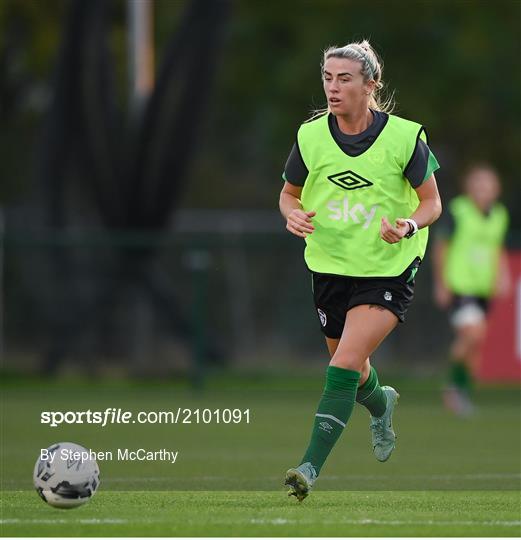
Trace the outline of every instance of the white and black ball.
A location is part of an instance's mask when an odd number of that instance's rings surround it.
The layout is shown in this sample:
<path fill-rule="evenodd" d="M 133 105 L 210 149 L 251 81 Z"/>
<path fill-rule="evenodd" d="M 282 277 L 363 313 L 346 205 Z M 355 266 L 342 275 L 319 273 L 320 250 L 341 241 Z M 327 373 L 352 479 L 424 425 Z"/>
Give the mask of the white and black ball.
<path fill-rule="evenodd" d="M 42 499 L 50 505 L 59 508 L 75 508 L 89 501 L 99 487 L 99 470 L 96 460 L 91 457 L 89 450 L 77 444 L 68 442 L 60 442 L 49 447 L 46 452 L 41 452 L 34 469 L 33 479 L 36 490 Z"/>

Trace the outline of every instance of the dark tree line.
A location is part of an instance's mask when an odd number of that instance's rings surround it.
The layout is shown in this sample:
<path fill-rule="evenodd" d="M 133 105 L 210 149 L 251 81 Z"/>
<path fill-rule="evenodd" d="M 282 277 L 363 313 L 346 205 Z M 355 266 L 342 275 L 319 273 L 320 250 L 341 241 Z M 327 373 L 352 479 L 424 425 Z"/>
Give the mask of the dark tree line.
<path fill-rule="evenodd" d="M 161 233 L 167 226 L 187 180 L 187 173 L 195 152 L 195 141 L 212 87 L 222 28 L 226 20 L 229 6 L 225 0 L 208 3 L 203 0 L 191 0 L 166 47 L 155 87 L 139 116 L 133 116 L 130 123 L 117 103 L 108 38 L 107 2 L 103 0 L 73 0 L 66 21 L 52 88 L 52 99 L 47 118 L 38 173 L 47 198 L 48 225 L 56 234 L 70 226 L 68 216 L 74 213 L 67 196 L 71 182 L 78 180 L 107 231 Z M 173 331 L 188 339 L 197 332 L 176 301 L 175 288 L 157 262 L 157 248 L 153 243 L 138 248 L 124 244 L 115 248 L 114 257 L 105 270 L 113 277 L 103 286 L 98 286 L 92 298 L 82 300 L 74 285 L 76 266 L 69 251 L 60 245 L 51 251 L 57 304 L 50 311 L 52 339 L 45 363 L 45 372 L 53 372 L 84 332 L 106 321 L 117 303 L 131 296 L 141 302 L 150 300 L 168 320 Z M 193 82 L 197 78 L 205 90 L 197 92 L 195 108 Z"/>

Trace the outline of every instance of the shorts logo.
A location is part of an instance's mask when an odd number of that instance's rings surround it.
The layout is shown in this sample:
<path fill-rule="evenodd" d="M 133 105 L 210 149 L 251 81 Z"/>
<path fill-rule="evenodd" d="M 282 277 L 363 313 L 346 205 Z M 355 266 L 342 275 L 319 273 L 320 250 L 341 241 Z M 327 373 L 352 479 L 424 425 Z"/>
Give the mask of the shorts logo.
<path fill-rule="evenodd" d="M 391 301 L 392 299 L 392 293 L 388 291 L 387 290 L 384 294 L 384 299 L 387 301 Z"/>
<path fill-rule="evenodd" d="M 317 310 L 320 320 L 322 327 L 325 327 L 327 323 L 327 317 L 325 313 L 325 312 L 320 309 L 317 309 Z"/>
<path fill-rule="evenodd" d="M 320 428 L 328 433 L 331 433 L 333 428 L 327 421 L 324 421 L 319 423 Z"/>
<path fill-rule="evenodd" d="M 368 180 L 357 174 L 351 170 L 348 170 L 343 172 L 328 176 L 327 178 L 333 183 L 338 186 L 346 190 L 350 190 L 373 186 L 372 182 Z"/>

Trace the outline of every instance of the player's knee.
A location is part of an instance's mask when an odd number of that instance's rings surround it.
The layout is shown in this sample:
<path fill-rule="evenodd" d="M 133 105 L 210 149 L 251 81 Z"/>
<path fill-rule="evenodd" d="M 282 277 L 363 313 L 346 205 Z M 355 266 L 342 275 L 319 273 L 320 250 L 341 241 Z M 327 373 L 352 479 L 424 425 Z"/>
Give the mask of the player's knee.
<path fill-rule="evenodd" d="M 362 372 L 367 356 L 364 352 L 360 351 L 350 350 L 345 350 L 341 351 L 337 350 L 331 359 L 330 365 L 346 369 Z"/>
<path fill-rule="evenodd" d="M 467 327 L 461 337 L 460 341 L 461 343 L 460 347 L 465 354 L 469 354 L 476 349 L 480 347 L 482 341 L 485 335 L 484 330 L 481 326 L 476 325 L 471 327 Z"/>
<path fill-rule="evenodd" d="M 484 340 L 486 328 L 484 324 L 480 324 L 475 326 L 472 331 L 471 336 L 472 343 L 475 345 L 480 345 L 483 340 Z"/>
<path fill-rule="evenodd" d="M 462 339 L 458 339 L 453 345 L 451 349 L 451 355 L 455 358 L 462 358 L 466 356 L 468 351 L 468 343 L 467 341 Z"/>

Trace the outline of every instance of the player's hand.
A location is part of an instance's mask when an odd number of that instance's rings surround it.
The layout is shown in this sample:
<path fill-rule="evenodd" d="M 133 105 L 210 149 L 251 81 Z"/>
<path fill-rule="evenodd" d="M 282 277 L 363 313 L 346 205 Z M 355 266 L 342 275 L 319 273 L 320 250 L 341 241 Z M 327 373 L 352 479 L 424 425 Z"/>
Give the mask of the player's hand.
<path fill-rule="evenodd" d="M 382 239 L 391 244 L 399 242 L 409 231 L 410 226 L 408 222 L 403 219 L 399 218 L 395 221 L 397 227 L 393 227 L 386 217 L 382 217 L 381 224 L 380 235 Z"/>
<path fill-rule="evenodd" d="M 311 220 L 316 214 L 314 211 L 306 212 L 300 209 L 293 209 L 287 217 L 287 223 L 286 227 L 288 231 L 297 236 L 304 238 L 309 234 L 312 234 L 314 227 Z"/>
<path fill-rule="evenodd" d="M 452 301 L 453 296 L 450 290 L 442 284 L 436 284 L 434 291 L 434 299 L 437 306 L 441 309 L 445 309 L 449 307 Z"/>

